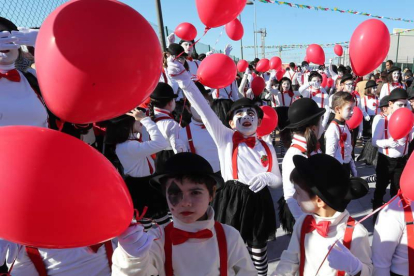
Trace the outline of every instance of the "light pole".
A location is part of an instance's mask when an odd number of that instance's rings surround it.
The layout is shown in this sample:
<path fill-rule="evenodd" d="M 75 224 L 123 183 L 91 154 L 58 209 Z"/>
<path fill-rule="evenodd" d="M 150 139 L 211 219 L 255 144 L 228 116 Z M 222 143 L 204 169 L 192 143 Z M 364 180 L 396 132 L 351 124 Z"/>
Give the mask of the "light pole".
<path fill-rule="evenodd" d="M 243 57 L 243 46 L 242 39 L 240 40 L 241 46 L 241 59 L 245 59 Z M 253 2 L 248 0 L 246 1 L 246 5 L 253 5 Z M 240 23 L 242 23 L 241 14 L 241 12 L 239 16 Z"/>
<path fill-rule="evenodd" d="M 161 42 L 162 49 L 164 52 L 166 48 L 166 44 L 164 30 L 164 26 L 163 22 L 161 5 L 160 0 L 155 0 L 157 12 L 158 24 L 159 30 L 159 34 Z"/>
<path fill-rule="evenodd" d="M 256 13 L 256 2 L 254 2 L 254 46 L 255 58 L 257 58 L 257 39 L 256 32 L 257 28 Z"/>

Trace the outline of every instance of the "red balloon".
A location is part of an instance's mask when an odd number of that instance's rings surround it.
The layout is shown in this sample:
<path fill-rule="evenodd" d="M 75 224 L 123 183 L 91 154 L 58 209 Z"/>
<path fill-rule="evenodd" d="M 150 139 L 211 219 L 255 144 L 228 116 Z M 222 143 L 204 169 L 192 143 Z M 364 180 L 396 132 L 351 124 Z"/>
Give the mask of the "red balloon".
<path fill-rule="evenodd" d="M 283 77 L 286 71 L 283 69 L 279 70 L 278 70 L 276 74 L 276 77 L 279 82 Z"/>
<path fill-rule="evenodd" d="M 264 115 L 261 124 L 257 129 L 257 135 L 261 137 L 265 136 L 271 133 L 277 127 L 278 121 L 278 116 L 276 110 L 269 106 L 262 106 L 260 107 L 263 111 Z"/>
<path fill-rule="evenodd" d="M 249 64 L 248 63 L 246 60 L 239 60 L 237 64 L 237 70 L 240 72 L 245 72 L 245 71 L 247 68 Z"/>
<path fill-rule="evenodd" d="M 258 62 L 256 66 L 256 70 L 259 72 L 267 72 L 270 68 L 270 63 L 268 59 L 264 58 L 265 59 L 262 59 Z"/>
<path fill-rule="evenodd" d="M 51 129 L 26 126 L 9 126 L 0 128 L 0 150 L 2 154 L 0 160 L 1 173 L 0 192 L 2 196 L 0 203 L 0 219 L 7 222 L 7 227 L 0 228 L 0 236 L 5 239 L 23 245 L 46 248 L 70 248 L 88 246 L 106 241 L 120 235 L 129 225 L 133 216 L 133 205 L 127 188 L 122 178 L 111 163 L 96 150 L 80 140 L 71 136 Z"/>
<path fill-rule="evenodd" d="M 253 72 L 252 74 L 253 78 L 257 77 L 257 75 Z"/>
<path fill-rule="evenodd" d="M 244 32 L 244 30 L 243 26 L 240 21 L 237 18 L 232 21 L 226 24 L 225 27 L 226 32 L 229 38 L 235 41 L 236 41 L 240 40 L 243 36 Z"/>
<path fill-rule="evenodd" d="M 244 8 L 246 4 L 246 0 L 225 0 L 227 1 L 219 0 L 211 0 L 207 1 L 203 0 L 196 0 L 196 5 L 198 14 L 200 19 L 204 25 L 210 28 L 218 27 L 226 24 L 233 20 L 241 13 Z"/>
<path fill-rule="evenodd" d="M 306 51 L 306 57 L 308 58 L 310 62 L 317 64 L 322 65 L 325 63 L 325 55 L 324 51 L 320 45 L 316 44 L 312 44 L 310 45 L 309 45 Z"/>
<path fill-rule="evenodd" d="M 346 123 L 351 130 L 356 128 L 361 124 L 363 117 L 362 111 L 361 111 L 359 107 L 354 107 L 353 111 L 353 115 L 352 116 Z"/>
<path fill-rule="evenodd" d="M 332 78 L 328 78 L 327 85 L 328 87 L 332 88 L 334 83 L 334 82 Z"/>
<path fill-rule="evenodd" d="M 411 156 L 406 164 L 401 176 L 400 181 L 400 186 L 403 196 L 411 200 L 414 200 L 414 154 L 411 154 Z"/>
<path fill-rule="evenodd" d="M 270 69 L 274 69 L 277 70 L 281 68 L 282 64 L 282 60 L 278 57 L 272 57 L 270 60 L 269 66 L 270 64 Z"/>
<path fill-rule="evenodd" d="M 179 24 L 174 31 L 174 32 L 180 39 L 191 41 L 195 39 L 197 35 L 197 31 L 195 27 L 191 23 L 185 22 L 180 24 Z"/>
<path fill-rule="evenodd" d="M 306 56 L 305 55 L 304 61 L 308 62 L 309 64 L 310 62 L 310 61 L 308 57 Z"/>
<path fill-rule="evenodd" d="M 44 98 L 47 105 L 53 113 L 65 121 L 76 123 L 87 123 L 106 120 L 123 114 L 136 107 L 151 94 L 158 83 L 162 68 L 162 53 L 158 38 L 151 25 L 136 10 L 118 1 L 110 0 L 100 1 L 70 1 L 60 6 L 48 16 L 44 22 L 37 38 L 35 55 L 37 74 Z M 81 31 L 85 30 L 85 26 L 93 32 Z"/>
<path fill-rule="evenodd" d="M 413 116 L 411 111 L 407 108 L 401 108 L 397 110 L 391 115 L 389 122 L 389 132 L 391 136 L 394 140 L 397 140 L 405 137 L 409 134 L 413 127 Z"/>
<path fill-rule="evenodd" d="M 341 57 L 343 54 L 343 48 L 342 46 L 337 44 L 336 46 L 335 44 L 334 50 L 335 54 Z"/>
<path fill-rule="evenodd" d="M 387 26 L 382 21 L 375 19 L 369 19 L 360 24 L 356 29 L 353 34 L 350 41 L 349 52 L 352 69 L 355 74 L 359 76 L 363 76 L 368 74 L 374 70 L 383 62 L 387 55 L 390 47 L 390 35 Z"/>
<path fill-rule="evenodd" d="M 265 80 L 261 77 L 255 76 L 257 77 L 254 77 L 251 83 L 251 88 L 253 92 L 253 93 L 256 97 L 260 95 L 263 91 L 264 90 L 266 85 Z"/>
<path fill-rule="evenodd" d="M 328 86 L 328 79 L 326 75 L 327 74 L 322 73 L 324 74 L 320 74 L 322 75 L 322 84 L 321 84 L 324 88 Z"/>
<path fill-rule="evenodd" d="M 213 54 L 206 57 L 201 63 L 197 71 L 197 76 L 199 81 L 204 85 L 209 87 L 218 89 L 223 88 L 231 84 L 234 80 L 237 73 L 236 65 L 231 58 L 224 54 Z"/>

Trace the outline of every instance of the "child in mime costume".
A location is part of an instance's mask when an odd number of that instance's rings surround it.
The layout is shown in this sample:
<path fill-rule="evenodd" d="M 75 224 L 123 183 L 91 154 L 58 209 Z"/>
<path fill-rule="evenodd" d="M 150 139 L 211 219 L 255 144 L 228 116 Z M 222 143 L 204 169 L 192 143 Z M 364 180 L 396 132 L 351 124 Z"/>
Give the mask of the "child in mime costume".
<path fill-rule="evenodd" d="M 267 240 L 275 238 L 276 218 L 272 198 L 268 186 L 277 187 L 281 185 L 281 176 L 277 162 L 277 157 L 273 146 L 257 138 L 256 132 L 264 113 L 252 100 L 244 98 L 235 102 L 228 113 L 228 120 L 232 129 L 225 127 L 212 110 L 181 64 L 170 59 L 168 65 L 170 75 L 176 79 L 191 104 L 200 116 L 208 131 L 214 140 L 218 148 L 221 169 L 221 173 L 226 183 L 218 187 L 216 197 L 213 202 L 213 207 L 216 213 L 216 220 L 234 227 L 239 231 L 248 248 L 259 275 L 267 275 Z"/>

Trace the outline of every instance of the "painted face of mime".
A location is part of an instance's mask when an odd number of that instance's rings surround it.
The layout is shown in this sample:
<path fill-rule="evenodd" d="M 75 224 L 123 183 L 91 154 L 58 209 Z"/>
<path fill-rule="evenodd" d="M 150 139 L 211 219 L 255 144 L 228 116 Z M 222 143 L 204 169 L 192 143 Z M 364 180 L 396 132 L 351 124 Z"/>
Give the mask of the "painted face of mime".
<path fill-rule="evenodd" d="M 252 107 L 246 107 L 238 109 L 234 112 L 233 121 L 236 130 L 246 136 L 250 136 L 257 132 L 256 131 L 258 126 L 258 118 L 259 120 L 256 110 Z"/>

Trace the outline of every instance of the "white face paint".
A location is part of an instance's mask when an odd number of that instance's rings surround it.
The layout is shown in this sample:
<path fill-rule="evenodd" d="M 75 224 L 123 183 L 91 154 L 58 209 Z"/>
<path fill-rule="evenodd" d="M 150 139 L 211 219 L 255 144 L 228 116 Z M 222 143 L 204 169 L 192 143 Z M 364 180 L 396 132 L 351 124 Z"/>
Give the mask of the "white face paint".
<path fill-rule="evenodd" d="M 258 125 L 258 118 L 259 120 L 256 110 L 252 107 L 246 107 L 238 109 L 234 112 L 233 119 L 233 123 L 235 127 L 235 129 L 245 136 L 250 136 L 256 133 L 256 132 Z"/>
<path fill-rule="evenodd" d="M 392 72 L 392 77 L 394 82 L 398 82 L 400 77 L 400 73 L 399 71 L 396 71 Z"/>
<path fill-rule="evenodd" d="M 304 65 L 302 68 L 303 73 L 304 72 L 308 70 L 309 70 L 309 65 Z"/>
<path fill-rule="evenodd" d="M 353 108 L 354 110 L 355 103 L 353 103 L 347 102 L 340 110 L 340 112 L 342 119 L 347 120 L 348 120 L 352 117 L 353 113 Z"/>
<path fill-rule="evenodd" d="M 349 80 L 350 81 L 347 81 L 344 83 L 344 87 L 343 91 L 346 92 L 352 93 L 353 91 L 353 81 Z"/>
<path fill-rule="evenodd" d="M 282 87 L 283 91 L 287 91 L 290 90 L 290 85 L 289 81 L 283 81 L 282 83 Z"/>
<path fill-rule="evenodd" d="M 191 54 L 193 51 L 193 47 L 191 47 L 192 44 L 191 43 L 186 41 L 187 42 L 183 42 L 181 45 L 184 49 L 185 53 L 187 53 L 188 55 L 192 55 Z"/>
<path fill-rule="evenodd" d="M 407 105 L 407 100 L 401 99 L 402 100 L 398 100 L 394 102 L 392 108 L 392 112 L 394 112 L 399 109 L 401 108 L 405 108 Z"/>
<path fill-rule="evenodd" d="M 313 83 L 312 85 L 315 89 L 319 89 L 321 86 L 322 81 L 321 80 L 319 77 L 315 77 L 311 79 L 311 83 Z"/>
<path fill-rule="evenodd" d="M 293 197 L 295 198 L 303 212 L 308 213 L 313 213 L 316 211 L 317 207 L 317 206 L 313 200 L 309 197 L 308 193 L 295 184 L 294 187 L 296 191 Z"/>
<path fill-rule="evenodd" d="M 10 49 L 12 50 L 8 50 L 0 51 L 0 65 L 9 65 L 15 63 L 15 62 L 18 58 L 19 54 L 18 49 Z"/>

